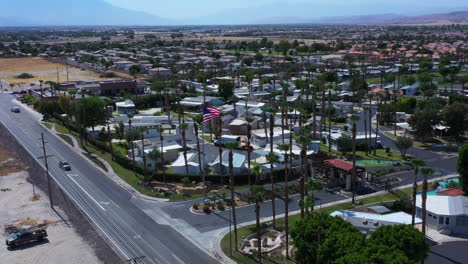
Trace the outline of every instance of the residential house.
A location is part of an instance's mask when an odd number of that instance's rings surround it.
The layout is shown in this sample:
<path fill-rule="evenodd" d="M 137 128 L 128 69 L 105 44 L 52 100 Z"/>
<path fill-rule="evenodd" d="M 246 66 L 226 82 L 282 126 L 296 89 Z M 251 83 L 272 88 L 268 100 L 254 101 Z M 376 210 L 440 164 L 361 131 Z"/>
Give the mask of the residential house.
<path fill-rule="evenodd" d="M 220 160 L 219 156 L 212 161 L 209 165 L 212 171 L 219 174 L 229 174 L 229 154 L 230 150 L 224 150 L 222 153 L 221 159 L 222 165 L 222 171 L 219 171 L 219 164 Z M 246 168 L 245 164 L 246 160 L 246 156 L 242 154 L 234 152 L 233 153 L 233 173 L 237 175 L 246 172 Z"/>
<path fill-rule="evenodd" d="M 134 102 L 131 100 L 127 100 L 125 101 L 116 103 L 117 112 L 118 114 L 129 115 L 129 114 L 134 115 L 136 112 L 136 110 Z"/>

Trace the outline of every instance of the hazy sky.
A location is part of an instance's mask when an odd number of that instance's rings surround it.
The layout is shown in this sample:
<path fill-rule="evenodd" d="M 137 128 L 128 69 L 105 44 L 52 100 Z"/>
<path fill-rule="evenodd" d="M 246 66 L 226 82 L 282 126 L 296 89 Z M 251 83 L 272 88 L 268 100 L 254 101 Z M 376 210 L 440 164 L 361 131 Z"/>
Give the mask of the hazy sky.
<path fill-rule="evenodd" d="M 273 16 L 283 15 L 289 17 L 293 16 L 304 17 L 316 17 L 371 14 L 394 13 L 413 15 L 439 12 L 454 11 L 468 7 L 468 1 L 464 0 L 357 0 L 232 0 L 228 1 L 224 0 L 104 0 L 110 3 L 117 6 L 150 13 L 163 17 L 173 19 L 186 19 L 205 16 L 220 13 L 227 10 L 243 8 L 264 8 L 270 12 L 275 8 Z"/>

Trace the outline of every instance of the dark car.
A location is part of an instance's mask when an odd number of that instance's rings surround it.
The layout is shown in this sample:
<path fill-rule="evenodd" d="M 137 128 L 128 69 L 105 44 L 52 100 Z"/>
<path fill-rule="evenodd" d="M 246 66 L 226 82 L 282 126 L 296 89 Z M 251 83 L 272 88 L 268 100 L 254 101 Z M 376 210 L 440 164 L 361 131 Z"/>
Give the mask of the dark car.
<path fill-rule="evenodd" d="M 11 112 L 18 113 L 20 113 L 21 109 L 20 111 L 20 107 L 13 107 L 12 109 L 11 107 Z"/>
<path fill-rule="evenodd" d="M 46 230 L 44 229 L 39 229 L 37 230 L 30 231 L 28 230 L 24 230 L 17 233 L 11 236 L 6 239 L 6 245 L 13 248 L 20 244 L 22 244 L 33 241 L 41 241 L 46 237 L 48 236 Z"/>
<path fill-rule="evenodd" d="M 69 163 L 65 161 L 60 161 L 59 163 L 59 167 L 66 171 L 70 171 L 71 169 L 71 167 Z"/>

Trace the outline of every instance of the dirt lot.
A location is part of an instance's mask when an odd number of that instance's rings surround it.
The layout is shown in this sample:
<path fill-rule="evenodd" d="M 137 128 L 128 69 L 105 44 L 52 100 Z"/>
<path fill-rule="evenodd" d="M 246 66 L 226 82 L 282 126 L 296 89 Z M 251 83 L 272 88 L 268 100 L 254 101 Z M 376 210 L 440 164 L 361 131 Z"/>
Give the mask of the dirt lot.
<path fill-rule="evenodd" d="M 59 81 L 66 81 L 67 79 L 66 65 L 53 63 L 41 58 L 9 58 L 5 59 L 0 59 L 0 79 L 5 79 L 8 83 L 21 84 L 37 83 L 39 80 L 50 81 L 57 81 L 57 67 L 59 72 Z M 83 80 L 95 80 L 100 79 L 98 74 L 72 67 L 68 67 L 68 76 L 70 81 Z M 35 78 L 25 79 L 20 79 L 16 77 L 22 73 L 31 73 Z"/>
<path fill-rule="evenodd" d="M 40 264 L 57 263 L 77 264 L 86 263 L 101 263 L 95 254 L 95 250 L 79 236 L 72 227 L 65 214 L 58 207 L 56 212 L 50 209 L 47 196 L 37 188 L 35 188 L 36 196 L 33 196 L 33 186 L 26 180 L 28 177 L 27 168 L 14 154 L 7 151 L 0 146 L 0 205 L 0 221 L 1 233 L 0 238 L 2 241 L 0 248 L 0 263 L 36 263 Z M 46 228 L 48 234 L 48 238 L 41 242 L 35 242 L 19 246 L 14 249 L 7 248 L 3 242 L 6 237 L 20 229 L 27 229 L 37 227 Z"/>

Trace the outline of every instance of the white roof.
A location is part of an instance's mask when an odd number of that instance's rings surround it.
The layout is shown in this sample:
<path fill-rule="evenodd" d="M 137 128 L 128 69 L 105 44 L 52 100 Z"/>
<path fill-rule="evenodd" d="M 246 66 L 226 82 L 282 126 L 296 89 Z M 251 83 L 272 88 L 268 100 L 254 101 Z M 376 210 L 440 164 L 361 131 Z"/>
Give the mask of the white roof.
<path fill-rule="evenodd" d="M 116 105 L 118 107 L 135 107 L 135 105 L 133 101 L 131 100 L 127 100 L 123 102 L 117 102 Z"/>
<path fill-rule="evenodd" d="M 337 210 L 330 214 L 332 216 L 338 216 L 346 220 L 349 218 L 356 218 L 376 221 L 396 223 L 397 224 L 412 224 L 412 216 L 404 212 L 399 212 L 388 214 L 381 215 L 381 214 L 366 213 L 362 212 L 351 211 L 341 210 Z M 422 222 L 422 220 L 416 217 L 415 222 L 418 223 Z"/>
<path fill-rule="evenodd" d="M 181 149 L 183 149 L 183 147 L 177 144 L 172 144 L 174 145 L 163 146 L 163 152 L 166 152 L 170 150 Z M 145 148 L 145 153 L 148 153 L 152 151 L 152 149 L 151 148 L 147 148 L 146 150 Z M 160 144 L 158 144 L 153 147 L 157 147 L 160 151 L 161 149 Z"/>
<path fill-rule="evenodd" d="M 426 203 L 427 210 L 435 214 L 440 215 L 468 215 L 468 198 L 460 195 L 454 197 L 450 196 L 436 195 L 428 195 Z M 421 207 L 422 200 L 421 195 L 417 195 L 416 203 L 417 207 Z"/>
<path fill-rule="evenodd" d="M 263 138 L 265 137 L 265 130 L 263 129 L 257 129 L 250 132 L 258 137 Z M 273 132 L 273 136 L 276 137 L 282 135 L 282 131 L 280 127 L 274 127 Z M 284 133 L 285 135 L 289 135 L 290 131 L 286 129 L 285 128 Z M 267 132 L 268 137 L 270 137 L 270 130 L 268 127 Z"/>
<path fill-rule="evenodd" d="M 239 119 L 235 119 L 228 125 L 234 126 L 243 125 L 247 124 L 247 121 Z"/>

